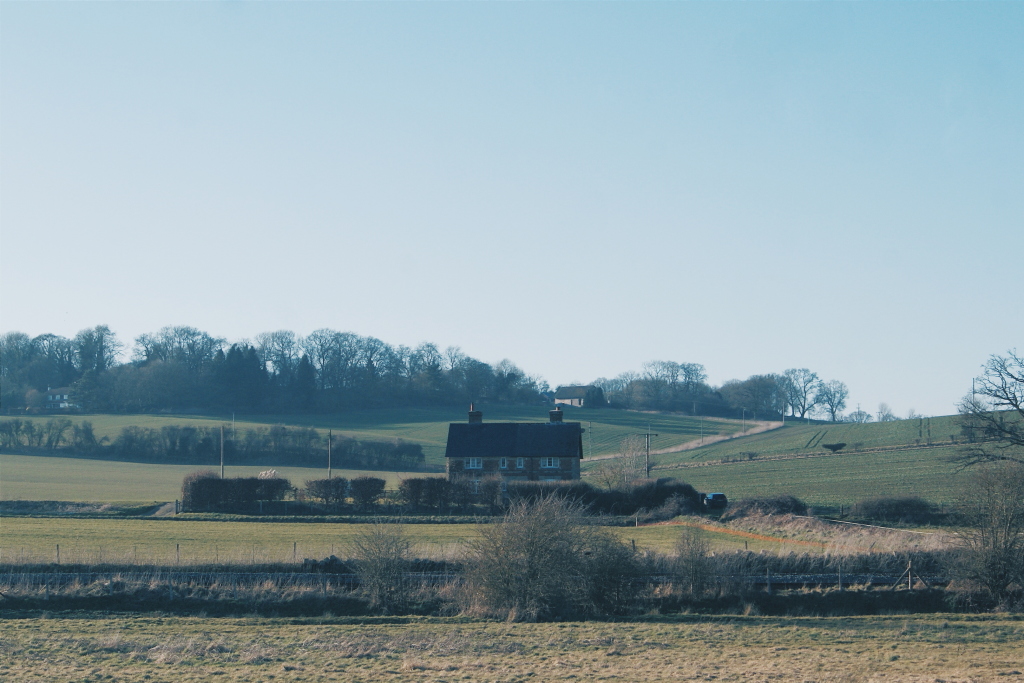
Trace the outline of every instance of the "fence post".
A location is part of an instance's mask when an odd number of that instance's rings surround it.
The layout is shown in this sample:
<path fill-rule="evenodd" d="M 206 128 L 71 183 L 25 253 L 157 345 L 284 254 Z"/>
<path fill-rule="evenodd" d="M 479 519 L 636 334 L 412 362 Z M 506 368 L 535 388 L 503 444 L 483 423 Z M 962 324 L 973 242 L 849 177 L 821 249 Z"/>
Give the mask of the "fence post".
<path fill-rule="evenodd" d="M 60 546 L 58 543 L 56 546 L 56 564 L 60 565 Z"/>
<path fill-rule="evenodd" d="M 293 557 L 292 559 L 293 563 L 297 561 L 297 542 L 293 541 Z"/>
<path fill-rule="evenodd" d="M 176 564 L 180 564 L 180 544 L 176 544 Z"/>

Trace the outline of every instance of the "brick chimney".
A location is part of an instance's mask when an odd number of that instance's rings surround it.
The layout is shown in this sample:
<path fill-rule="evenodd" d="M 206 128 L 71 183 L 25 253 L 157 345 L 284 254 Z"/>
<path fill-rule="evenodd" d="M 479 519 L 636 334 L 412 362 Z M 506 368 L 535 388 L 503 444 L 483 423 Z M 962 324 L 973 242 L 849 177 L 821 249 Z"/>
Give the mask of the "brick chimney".
<path fill-rule="evenodd" d="M 550 423 L 561 423 L 562 421 L 563 414 L 561 409 L 556 407 L 554 410 L 549 411 L 549 417 Z"/>
<path fill-rule="evenodd" d="M 482 423 L 482 411 L 474 410 L 474 404 L 471 403 L 469 412 L 468 413 L 468 422 L 471 424 L 477 424 Z"/>

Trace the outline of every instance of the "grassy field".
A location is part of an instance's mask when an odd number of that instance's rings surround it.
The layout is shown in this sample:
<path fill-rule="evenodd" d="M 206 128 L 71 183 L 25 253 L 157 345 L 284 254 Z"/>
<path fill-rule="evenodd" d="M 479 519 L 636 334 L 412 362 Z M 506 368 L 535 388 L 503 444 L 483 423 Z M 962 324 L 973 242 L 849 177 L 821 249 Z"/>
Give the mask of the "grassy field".
<path fill-rule="evenodd" d="M 182 480 L 187 473 L 202 469 L 217 469 L 183 465 L 161 465 L 69 458 L 0 454 L 0 500 L 51 500 L 105 502 L 130 501 L 172 501 L 181 497 Z M 351 477 L 370 475 L 385 478 L 389 489 L 396 489 L 401 478 L 439 475 L 434 474 L 341 470 L 334 468 L 334 476 Z M 327 469 L 276 467 L 279 475 L 289 479 L 296 486 L 302 486 L 306 480 L 326 477 Z M 226 467 L 225 476 L 255 476 L 267 467 L 238 467 Z"/>
<path fill-rule="evenodd" d="M 297 561 L 307 558 L 321 559 L 332 554 L 345 555 L 354 536 L 369 526 L 363 524 L 218 522 L 177 519 L 106 519 L 9 517 L 0 526 L 0 562 L 24 563 L 51 562 L 55 560 L 56 546 L 60 545 L 62 563 L 135 563 L 139 564 L 247 563 L 288 562 Z M 461 556 L 465 542 L 477 538 L 477 525 L 471 524 L 414 524 L 403 527 L 414 544 L 415 556 L 441 559 Z M 683 532 L 680 526 L 654 525 L 637 527 L 615 527 L 610 530 L 625 541 L 634 541 L 639 548 L 669 553 Z M 714 548 L 721 551 L 745 548 L 753 550 L 814 552 L 799 542 L 784 539 L 750 538 L 713 531 L 707 535 Z"/>
<path fill-rule="evenodd" d="M 466 410 L 447 408 L 399 408 L 364 410 L 327 415 L 273 415 L 235 416 L 234 428 L 242 430 L 278 424 L 313 427 L 326 436 L 328 428 L 341 435 L 370 440 L 389 440 L 398 438 L 422 445 L 428 465 L 442 466 L 449 423 L 466 421 Z M 701 437 L 701 419 L 692 417 L 610 409 L 589 409 L 564 407 L 565 421 L 580 421 L 588 431 L 584 436 L 584 452 L 586 456 L 616 453 L 625 436 L 650 429 L 660 435 L 652 440 L 652 448 L 669 448 Z M 74 421 L 87 420 L 92 423 L 97 437 L 115 438 L 125 426 L 156 428 L 168 425 L 219 426 L 232 424 L 232 416 L 208 417 L 189 415 L 71 415 Z M 487 405 L 481 407 L 486 421 L 544 422 L 548 420 L 548 408 L 544 406 L 527 407 L 519 406 Z M 703 426 L 705 434 L 733 434 L 741 429 L 741 421 L 705 420 Z M 22 418 L 44 423 L 50 416 Z"/>
<path fill-rule="evenodd" d="M 880 496 L 919 496 L 938 504 L 954 503 L 963 488 L 967 475 L 958 472 L 949 459 L 956 451 L 949 448 L 928 449 L 839 454 L 835 456 L 727 463 L 685 468 L 659 467 L 652 473 L 657 476 L 672 476 L 691 484 L 701 491 L 724 491 L 733 501 L 740 498 L 792 494 L 812 505 L 827 507 L 849 506 L 858 501 Z"/>
<path fill-rule="evenodd" d="M 815 618 L 809 617 L 705 616 L 653 617 L 641 623 L 578 622 L 546 624 L 472 622 L 457 618 L 225 618 L 158 616 L 114 616 L 87 614 L 49 615 L 5 620 L 0 651 L 0 678 L 9 682 L 50 681 L 268 681 L 410 681 L 435 683 L 461 681 L 718 681 L 913 682 L 1022 681 L 1024 668 L 1020 647 L 1024 637 L 1024 619 L 1005 616 L 921 615 Z"/>
<path fill-rule="evenodd" d="M 670 476 L 686 481 L 702 491 L 723 491 L 733 499 L 789 493 L 819 507 L 836 508 L 877 496 L 920 496 L 938 504 L 954 503 L 963 488 L 965 478 L 951 461 L 960 446 L 949 443 L 958 428 L 955 416 L 931 418 L 933 443 L 928 445 L 927 421 L 908 420 L 864 425 L 842 424 L 790 424 L 780 429 L 721 442 L 692 450 L 657 455 L 652 476 Z M 822 443 L 846 443 L 847 447 L 834 455 L 822 447 Z M 584 476 L 591 475 L 601 462 L 585 463 Z M 921 444 L 917 443 L 919 433 L 924 435 Z M 935 437 L 946 433 L 944 441 Z"/>
<path fill-rule="evenodd" d="M 658 463 L 665 466 L 680 465 L 719 460 L 746 460 L 751 457 L 762 458 L 792 455 L 814 455 L 829 454 L 822 444 L 847 443 L 841 453 L 877 449 L 890 449 L 922 445 L 952 446 L 951 437 L 959 438 L 960 429 L 957 416 L 945 416 L 922 420 L 900 420 L 891 422 L 861 424 L 839 423 L 816 423 L 808 424 L 789 422 L 782 428 L 733 440 L 724 441 L 688 451 L 658 455 Z M 931 442 L 928 437 L 928 422 L 931 422 Z"/>

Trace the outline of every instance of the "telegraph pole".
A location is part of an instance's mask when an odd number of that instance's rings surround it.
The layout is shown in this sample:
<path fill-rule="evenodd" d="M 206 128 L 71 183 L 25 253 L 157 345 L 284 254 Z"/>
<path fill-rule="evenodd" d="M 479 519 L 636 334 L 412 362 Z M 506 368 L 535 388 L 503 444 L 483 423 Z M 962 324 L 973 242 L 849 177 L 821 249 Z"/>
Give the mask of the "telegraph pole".
<path fill-rule="evenodd" d="M 328 446 L 327 452 L 328 458 L 328 479 L 332 479 L 332 466 L 331 462 L 332 448 L 332 431 L 329 429 Z"/>
<path fill-rule="evenodd" d="M 220 427 L 220 478 L 223 479 L 224 477 L 224 428 L 222 424 Z"/>
<path fill-rule="evenodd" d="M 651 467 L 650 462 L 650 440 L 652 436 L 660 436 L 659 434 L 650 432 L 650 424 L 646 433 L 640 433 L 635 435 L 645 437 L 645 478 L 650 478 L 650 471 Z"/>

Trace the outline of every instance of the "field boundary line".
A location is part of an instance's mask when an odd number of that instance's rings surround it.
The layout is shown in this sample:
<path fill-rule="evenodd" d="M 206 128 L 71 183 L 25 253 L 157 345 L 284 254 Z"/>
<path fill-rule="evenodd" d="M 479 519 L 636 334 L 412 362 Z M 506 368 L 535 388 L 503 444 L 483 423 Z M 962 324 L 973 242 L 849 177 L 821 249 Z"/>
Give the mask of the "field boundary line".
<path fill-rule="evenodd" d="M 842 524 L 887 530 L 926 535 L 936 535 L 940 532 L 927 532 L 868 524 L 829 519 L 798 515 L 792 515 L 795 517 L 836 524 Z"/>
<path fill-rule="evenodd" d="M 885 453 L 935 449 L 944 447 L 948 448 L 951 444 L 916 445 L 908 444 L 889 447 L 879 447 L 854 451 L 830 453 L 802 453 L 794 452 L 768 456 L 761 456 L 751 459 L 737 459 L 726 461 L 721 459 L 687 463 L 683 462 L 660 465 L 652 465 L 651 470 L 671 470 L 721 466 L 739 465 L 763 462 L 773 462 L 806 459 L 812 459 L 880 454 Z"/>

